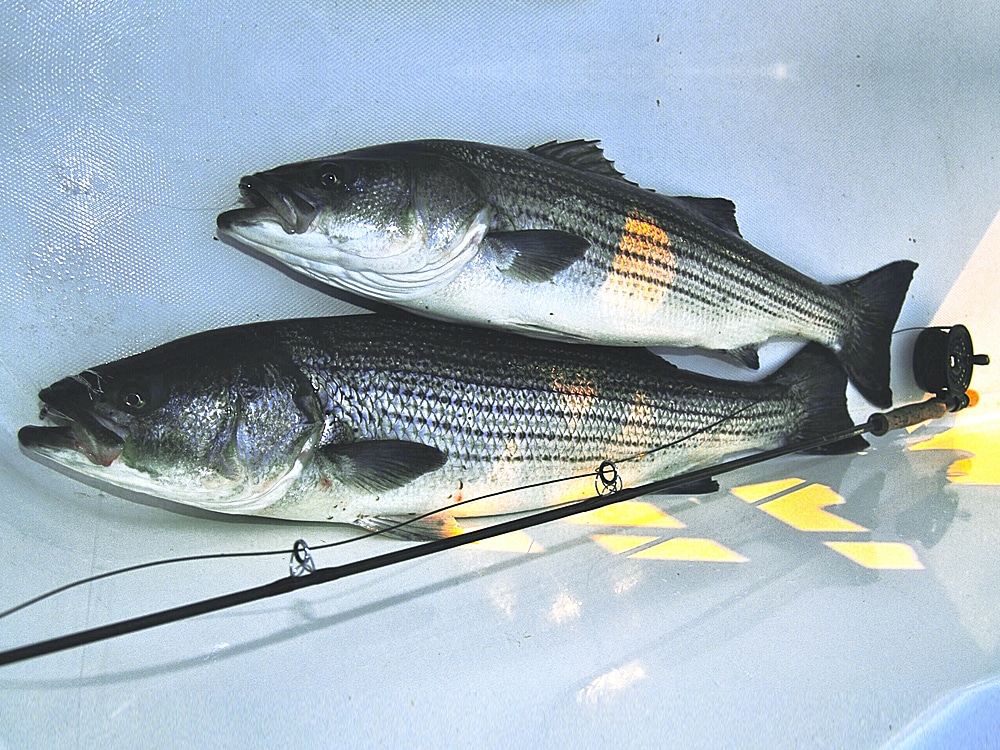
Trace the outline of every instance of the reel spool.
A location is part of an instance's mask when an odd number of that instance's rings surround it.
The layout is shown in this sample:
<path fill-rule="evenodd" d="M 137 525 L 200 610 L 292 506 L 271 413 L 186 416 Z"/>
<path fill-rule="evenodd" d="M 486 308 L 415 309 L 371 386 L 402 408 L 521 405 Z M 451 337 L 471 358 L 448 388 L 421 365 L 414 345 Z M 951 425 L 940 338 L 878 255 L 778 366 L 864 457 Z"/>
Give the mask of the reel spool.
<path fill-rule="evenodd" d="M 953 412 L 968 407 L 971 401 L 967 394 L 974 365 L 986 366 L 990 361 L 987 354 L 973 354 L 973 345 L 970 333 L 964 325 L 959 324 L 949 327 L 925 328 L 916 339 L 913 354 L 913 373 L 918 386 L 945 402 L 949 411 Z"/>

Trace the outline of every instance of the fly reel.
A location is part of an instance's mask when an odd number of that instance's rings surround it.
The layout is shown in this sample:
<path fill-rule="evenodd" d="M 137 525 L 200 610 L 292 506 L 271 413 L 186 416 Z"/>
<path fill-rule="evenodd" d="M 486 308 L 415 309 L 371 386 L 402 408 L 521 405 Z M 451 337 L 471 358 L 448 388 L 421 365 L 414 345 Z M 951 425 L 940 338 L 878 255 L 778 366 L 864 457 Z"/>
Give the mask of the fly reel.
<path fill-rule="evenodd" d="M 970 405 L 970 398 L 967 393 L 975 365 L 989 365 L 989 355 L 973 353 L 973 345 L 970 333 L 964 325 L 958 324 L 950 327 L 925 328 L 917 337 L 913 353 L 913 373 L 918 386 L 945 402 L 949 411 L 957 411 Z"/>

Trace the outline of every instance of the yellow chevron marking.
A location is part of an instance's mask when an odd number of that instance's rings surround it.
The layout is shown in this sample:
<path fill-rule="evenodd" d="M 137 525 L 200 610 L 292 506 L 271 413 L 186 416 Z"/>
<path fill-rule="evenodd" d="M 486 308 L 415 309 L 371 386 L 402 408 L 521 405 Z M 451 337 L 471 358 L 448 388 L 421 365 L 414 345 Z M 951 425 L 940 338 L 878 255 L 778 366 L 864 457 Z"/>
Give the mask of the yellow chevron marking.
<path fill-rule="evenodd" d="M 631 558 L 685 561 L 708 562 L 731 562 L 738 563 L 747 562 L 748 558 L 727 548 L 714 540 L 694 538 L 673 538 L 630 555 Z"/>
<path fill-rule="evenodd" d="M 937 450 L 961 451 L 972 455 L 955 460 L 947 469 L 947 477 L 950 482 L 958 484 L 989 485 L 1000 485 L 1000 422 L 994 413 L 984 412 L 977 414 L 978 409 L 970 412 L 959 412 L 955 417 L 955 426 L 942 433 L 911 447 L 910 451 Z"/>
<path fill-rule="evenodd" d="M 881 542 L 824 542 L 827 546 L 856 563 L 868 568 L 877 569 L 916 570 L 925 569 L 914 551 L 908 544 Z"/>
<path fill-rule="evenodd" d="M 814 484 L 792 492 L 777 499 L 761 504 L 758 508 L 798 530 L 810 532 L 862 532 L 868 529 L 821 509 L 826 506 L 845 504 L 845 500 L 831 489 L 823 485 Z"/>
<path fill-rule="evenodd" d="M 610 535 L 597 534 L 590 537 L 592 539 L 613 554 L 618 554 L 629 551 L 636 548 L 654 541 L 659 537 L 652 536 Z"/>
<path fill-rule="evenodd" d="M 803 483 L 804 480 L 797 478 L 789 478 L 756 484 L 731 488 L 730 492 L 737 497 L 749 503 L 753 503 Z"/>
<path fill-rule="evenodd" d="M 648 503 L 639 501 L 625 501 L 567 518 L 570 523 L 585 525 L 663 528 L 684 528 L 685 524 L 677 519 L 665 513 L 658 508 Z"/>

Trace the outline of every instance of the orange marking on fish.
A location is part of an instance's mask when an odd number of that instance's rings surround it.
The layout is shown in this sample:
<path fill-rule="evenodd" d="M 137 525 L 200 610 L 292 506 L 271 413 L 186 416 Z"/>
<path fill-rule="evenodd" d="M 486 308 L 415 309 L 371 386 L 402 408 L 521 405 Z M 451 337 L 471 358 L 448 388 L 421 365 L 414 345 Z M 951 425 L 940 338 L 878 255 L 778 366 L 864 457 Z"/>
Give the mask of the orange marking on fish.
<path fill-rule="evenodd" d="M 623 420 L 618 438 L 624 446 L 636 446 L 649 445 L 653 440 L 652 428 L 655 421 L 655 414 L 652 406 L 649 401 L 647 394 L 637 391 L 634 395 L 632 404 L 627 417 Z M 645 455 L 645 450 L 640 450 L 639 456 Z"/>
<path fill-rule="evenodd" d="M 553 391 L 561 395 L 561 401 L 563 406 L 568 413 L 569 421 L 568 429 L 574 429 L 579 423 L 580 418 L 588 411 L 595 402 L 598 396 L 598 390 L 594 382 L 577 372 L 563 372 L 553 369 L 551 373 Z"/>
<path fill-rule="evenodd" d="M 596 398 L 598 394 L 597 389 L 593 382 L 579 373 L 571 372 L 567 372 L 561 373 L 553 368 L 552 372 L 553 388 L 554 392 L 570 396 L 591 399 Z"/>
<path fill-rule="evenodd" d="M 605 284 L 606 290 L 628 301 L 651 305 L 657 305 L 661 303 L 674 279 L 676 267 L 676 259 L 672 250 L 672 241 L 665 231 L 656 225 L 652 220 L 631 212 L 626 219 L 620 239 L 618 252 L 613 261 L 611 272 Z"/>

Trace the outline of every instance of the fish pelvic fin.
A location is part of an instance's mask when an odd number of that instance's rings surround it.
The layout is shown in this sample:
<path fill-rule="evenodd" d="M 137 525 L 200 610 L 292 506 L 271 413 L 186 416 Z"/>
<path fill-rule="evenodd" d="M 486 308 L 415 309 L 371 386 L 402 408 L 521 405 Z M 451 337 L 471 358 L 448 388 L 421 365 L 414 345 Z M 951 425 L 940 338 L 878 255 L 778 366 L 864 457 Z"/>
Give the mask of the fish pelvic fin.
<path fill-rule="evenodd" d="M 793 398 L 804 404 L 804 418 L 787 441 L 794 442 L 810 440 L 852 428 L 854 424 L 847 409 L 846 397 L 847 375 L 833 352 L 817 343 L 809 343 L 781 368 L 764 381 L 788 388 Z M 843 454 L 861 451 L 870 444 L 860 435 L 810 450 L 805 452 L 819 454 Z"/>
<path fill-rule="evenodd" d="M 760 368 L 758 349 L 756 343 L 743 346 L 725 351 L 728 356 L 749 369 L 756 370 Z"/>
<path fill-rule="evenodd" d="M 464 533 L 462 528 L 451 514 L 441 512 L 426 517 L 408 516 L 404 515 L 396 516 L 389 515 L 381 516 L 360 516 L 353 523 L 363 529 L 396 539 L 421 542 L 451 537 Z"/>
<path fill-rule="evenodd" d="M 847 324 L 841 342 L 840 358 L 850 380 L 866 400 L 879 408 L 888 408 L 893 404 L 890 386 L 890 348 L 892 332 L 904 301 L 917 264 L 907 259 L 888 264 L 856 279 L 835 286 L 843 294 L 848 306 Z"/>

